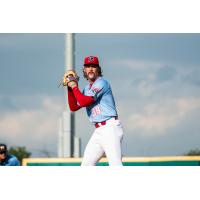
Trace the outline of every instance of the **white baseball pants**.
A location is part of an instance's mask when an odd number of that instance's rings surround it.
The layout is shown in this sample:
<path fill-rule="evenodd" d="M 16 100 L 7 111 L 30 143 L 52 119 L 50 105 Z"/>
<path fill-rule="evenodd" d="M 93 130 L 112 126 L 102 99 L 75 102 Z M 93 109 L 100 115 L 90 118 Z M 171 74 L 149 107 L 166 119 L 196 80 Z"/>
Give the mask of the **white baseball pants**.
<path fill-rule="evenodd" d="M 86 147 L 81 165 L 82 166 L 95 166 L 97 163 L 104 155 L 105 154 L 108 160 L 110 166 L 122 166 L 122 159 L 121 144 L 123 136 L 123 131 L 122 126 L 119 120 L 114 119 L 116 118 L 110 118 L 112 119 L 106 121 L 106 125 L 104 125 L 98 128 L 96 128 L 88 143 Z"/>

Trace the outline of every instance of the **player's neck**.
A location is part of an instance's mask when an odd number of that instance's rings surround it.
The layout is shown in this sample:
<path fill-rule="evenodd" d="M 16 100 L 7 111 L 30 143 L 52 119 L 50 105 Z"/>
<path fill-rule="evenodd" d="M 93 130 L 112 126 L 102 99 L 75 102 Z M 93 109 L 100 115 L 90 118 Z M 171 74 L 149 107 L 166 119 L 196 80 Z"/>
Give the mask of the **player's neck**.
<path fill-rule="evenodd" d="M 94 83 L 96 79 L 94 80 L 90 80 L 89 78 L 88 82 L 89 80 L 89 84 L 93 84 Z"/>
<path fill-rule="evenodd" d="M 92 84 L 100 77 L 98 76 L 94 79 L 88 79 L 89 83 Z"/>

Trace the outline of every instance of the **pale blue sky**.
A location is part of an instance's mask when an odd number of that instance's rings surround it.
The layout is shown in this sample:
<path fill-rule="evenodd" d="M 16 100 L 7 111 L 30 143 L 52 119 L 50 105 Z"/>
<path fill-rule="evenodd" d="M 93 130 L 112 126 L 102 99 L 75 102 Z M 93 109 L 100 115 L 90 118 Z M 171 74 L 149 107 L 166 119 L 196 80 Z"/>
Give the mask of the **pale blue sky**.
<path fill-rule="evenodd" d="M 125 137 L 123 143 L 123 151 L 126 156 L 178 155 L 183 154 L 193 148 L 200 148 L 200 127 L 199 123 L 200 111 L 200 34 L 76 34 L 76 70 L 81 77 L 80 88 L 84 87 L 85 81 L 82 75 L 82 66 L 83 58 L 88 55 L 98 55 L 105 78 L 109 80 L 112 87 L 121 121 L 124 126 Z M 57 125 L 57 120 L 64 106 L 64 92 L 62 88 L 57 89 L 57 84 L 64 71 L 64 34 L 15 34 L 0 34 L 0 141 L 5 142 L 9 145 L 25 146 L 32 151 L 34 156 L 46 156 L 42 151 L 46 150 L 50 152 L 52 157 L 56 155 Z M 86 116 L 84 108 L 76 113 L 76 121 L 79 125 L 76 129 L 76 135 L 82 139 L 82 152 L 92 132 L 93 128 Z"/>

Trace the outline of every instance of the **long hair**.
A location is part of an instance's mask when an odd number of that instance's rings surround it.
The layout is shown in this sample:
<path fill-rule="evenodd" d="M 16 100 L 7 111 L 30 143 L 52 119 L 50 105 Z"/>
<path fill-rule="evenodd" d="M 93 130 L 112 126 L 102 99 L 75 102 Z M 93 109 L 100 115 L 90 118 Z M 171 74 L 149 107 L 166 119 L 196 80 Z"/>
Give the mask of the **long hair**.
<path fill-rule="evenodd" d="M 98 65 L 97 68 L 98 69 L 97 72 L 98 72 L 98 76 L 102 77 L 103 76 L 101 67 Z M 82 69 L 84 78 L 88 80 L 87 74 L 84 72 L 84 68 Z"/>

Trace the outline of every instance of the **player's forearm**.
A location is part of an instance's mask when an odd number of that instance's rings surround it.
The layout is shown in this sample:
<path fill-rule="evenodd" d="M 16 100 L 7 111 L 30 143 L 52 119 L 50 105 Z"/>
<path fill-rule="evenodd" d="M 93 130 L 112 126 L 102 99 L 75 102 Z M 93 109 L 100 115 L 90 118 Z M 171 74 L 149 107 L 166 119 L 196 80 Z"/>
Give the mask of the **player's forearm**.
<path fill-rule="evenodd" d="M 77 106 L 77 101 L 73 93 L 72 89 L 68 88 L 68 101 L 69 107 L 71 111 L 76 111 L 80 109 L 81 108 L 78 104 Z"/>
<path fill-rule="evenodd" d="M 94 98 L 90 96 L 86 96 L 81 93 L 78 87 L 73 87 L 73 93 L 76 99 L 80 105 L 81 107 L 85 107 L 90 105 L 94 103 Z"/>

